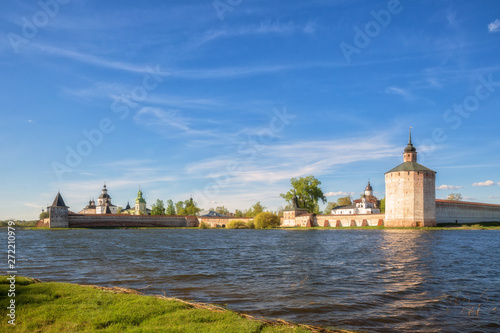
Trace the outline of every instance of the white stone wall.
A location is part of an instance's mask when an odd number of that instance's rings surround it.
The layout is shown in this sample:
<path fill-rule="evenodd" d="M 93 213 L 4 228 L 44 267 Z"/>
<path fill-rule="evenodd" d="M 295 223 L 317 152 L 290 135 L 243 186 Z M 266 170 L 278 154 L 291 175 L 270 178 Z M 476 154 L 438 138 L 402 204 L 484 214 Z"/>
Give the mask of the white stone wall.
<path fill-rule="evenodd" d="M 385 226 L 402 227 L 432 226 L 436 223 L 435 213 L 435 173 L 431 171 L 402 171 L 400 172 L 393 172 L 385 174 L 386 194 L 386 211 Z"/>
<path fill-rule="evenodd" d="M 500 222 L 500 205 L 496 205 L 455 201 L 437 200 L 436 203 L 436 217 L 437 223 L 468 223 L 491 222 Z"/>

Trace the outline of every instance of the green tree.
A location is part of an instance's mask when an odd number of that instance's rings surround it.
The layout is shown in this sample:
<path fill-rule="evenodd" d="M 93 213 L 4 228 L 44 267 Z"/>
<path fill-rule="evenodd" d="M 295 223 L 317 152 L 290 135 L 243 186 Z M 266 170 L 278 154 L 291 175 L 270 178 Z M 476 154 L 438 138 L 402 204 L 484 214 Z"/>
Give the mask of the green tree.
<path fill-rule="evenodd" d="M 460 201 L 462 200 L 462 195 L 459 193 L 450 193 L 447 198 L 447 200 Z"/>
<path fill-rule="evenodd" d="M 324 211 L 324 214 L 327 215 L 331 214 L 332 209 L 336 207 L 337 207 L 337 203 L 335 202 L 328 202 L 326 207 Z"/>
<path fill-rule="evenodd" d="M 182 201 L 178 201 L 175 205 L 176 216 L 177 215 L 188 215 L 184 207 L 184 202 Z"/>
<path fill-rule="evenodd" d="M 243 217 L 243 212 L 240 210 L 236 209 L 235 212 L 235 217 Z"/>
<path fill-rule="evenodd" d="M 216 208 L 215 211 L 216 212 L 223 215 L 229 215 L 229 211 L 226 207 L 222 206 L 220 206 Z"/>
<path fill-rule="evenodd" d="M 385 213 L 385 196 L 384 198 L 380 200 L 380 209 L 381 213 Z"/>
<path fill-rule="evenodd" d="M 168 201 L 167 199 L 167 204 L 166 213 L 164 214 L 169 215 L 175 215 L 176 213 L 174 205 L 172 200 L 170 198 Z"/>
<path fill-rule="evenodd" d="M 201 209 L 199 208 L 192 198 L 189 198 L 191 199 L 185 201 L 184 204 L 185 215 L 196 216 Z"/>
<path fill-rule="evenodd" d="M 205 222 L 201 222 L 199 226 L 200 229 L 209 229 L 208 223 L 207 225 Z"/>
<path fill-rule="evenodd" d="M 246 222 L 239 220 L 232 220 L 227 223 L 226 228 L 231 229 L 248 229 L 248 226 Z"/>
<path fill-rule="evenodd" d="M 278 216 L 273 213 L 269 212 L 261 212 L 256 216 L 254 220 L 256 230 L 257 229 L 258 229 L 276 228 L 280 226 L 280 220 Z"/>
<path fill-rule="evenodd" d="M 263 212 L 266 207 L 261 205 L 260 201 L 255 204 L 248 210 L 246 211 L 245 216 L 248 217 L 254 217 L 258 215 L 259 213 Z"/>
<path fill-rule="evenodd" d="M 49 218 L 49 212 L 42 211 L 42 213 L 40 213 L 39 218 L 42 219 Z"/>
<path fill-rule="evenodd" d="M 306 177 L 293 178 L 289 181 L 291 181 L 292 189 L 285 194 L 281 194 L 279 195 L 287 201 L 287 202 L 292 203 L 292 198 L 296 195 L 298 199 L 299 206 L 306 209 L 310 212 L 314 212 L 319 211 L 318 203 L 320 200 L 324 203 L 327 201 L 320 186 L 321 182 L 313 176 L 311 175 Z"/>
<path fill-rule="evenodd" d="M 121 214 L 123 210 L 123 207 L 119 206 L 118 208 L 117 206 L 117 214 Z"/>
<path fill-rule="evenodd" d="M 159 199 L 157 199 L 156 203 L 152 205 L 151 214 L 152 215 L 163 215 L 165 214 L 165 210 L 163 201 Z"/>
<path fill-rule="evenodd" d="M 347 197 L 342 197 L 337 200 L 337 206 L 343 206 L 352 205 L 352 200 L 351 196 L 345 196 Z"/>

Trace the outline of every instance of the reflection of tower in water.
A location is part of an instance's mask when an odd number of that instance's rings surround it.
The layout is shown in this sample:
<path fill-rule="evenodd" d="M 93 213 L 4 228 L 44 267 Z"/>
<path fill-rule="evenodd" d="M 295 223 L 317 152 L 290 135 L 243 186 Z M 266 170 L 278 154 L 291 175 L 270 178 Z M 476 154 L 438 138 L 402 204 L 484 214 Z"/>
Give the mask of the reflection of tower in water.
<path fill-rule="evenodd" d="M 414 230 L 384 230 L 380 246 L 381 258 L 379 262 L 382 267 L 375 276 L 379 285 L 383 291 L 381 297 L 386 304 L 387 316 L 397 321 L 401 320 L 400 330 L 413 329 L 417 326 L 429 324 L 430 317 L 426 318 L 419 317 L 413 320 L 407 316 L 409 312 L 417 312 L 427 311 L 431 314 L 431 307 L 440 301 L 438 293 L 431 293 L 424 285 L 428 279 L 432 277 L 431 261 L 433 257 L 432 248 L 433 237 L 428 233 Z"/>

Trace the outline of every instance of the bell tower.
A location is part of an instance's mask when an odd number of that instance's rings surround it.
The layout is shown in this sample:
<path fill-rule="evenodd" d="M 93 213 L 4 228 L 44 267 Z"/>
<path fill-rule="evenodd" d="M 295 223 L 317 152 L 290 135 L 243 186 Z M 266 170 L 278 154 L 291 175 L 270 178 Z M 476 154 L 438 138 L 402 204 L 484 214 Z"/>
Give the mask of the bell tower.
<path fill-rule="evenodd" d="M 386 203 L 385 226 L 390 227 L 419 227 L 436 226 L 435 180 L 436 172 L 418 163 L 417 162 L 417 150 L 413 145 L 411 139 L 411 129 L 410 127 L 409 141 L 403 153 L 403 163 L 387 172 L 385 175 L 386 193 Z"/>

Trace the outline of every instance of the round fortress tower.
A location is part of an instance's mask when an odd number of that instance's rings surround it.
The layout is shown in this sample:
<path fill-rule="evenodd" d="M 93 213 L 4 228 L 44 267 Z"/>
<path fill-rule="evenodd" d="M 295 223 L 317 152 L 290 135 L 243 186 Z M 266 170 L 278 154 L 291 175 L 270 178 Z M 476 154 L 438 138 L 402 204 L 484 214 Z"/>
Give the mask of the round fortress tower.
<path fill-rule="evenodd" d="M 404 162 L 398 166 L 389 171 L 385 174 L 386 196 L 385 227 L 419 227 L 436 226 L 435 176 L 436 172 L 418 163 L 417 162 L 417 152 L 411 141 L 411 129 L 410 129 L 408 146 L 404 149 Z"/>

